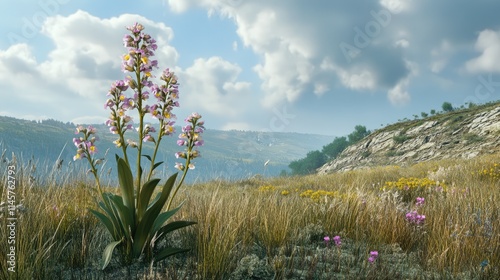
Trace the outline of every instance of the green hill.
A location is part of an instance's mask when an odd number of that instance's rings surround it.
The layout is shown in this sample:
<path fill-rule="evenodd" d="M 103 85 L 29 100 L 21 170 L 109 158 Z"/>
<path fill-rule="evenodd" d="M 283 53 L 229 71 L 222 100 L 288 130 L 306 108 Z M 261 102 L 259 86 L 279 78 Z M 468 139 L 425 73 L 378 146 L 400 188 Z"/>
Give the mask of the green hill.
<path fill-rule="evenodd" d="M 190 174 L 191 181 L 195 179 L 204 181 L 217 178 L 234 179 L 246 178 L 258 174 L 266 176 L 278 176 L 282 170 L 288 170 L 288 164 L 292 161 L 305 156 L 308 151 L 317 149 L 330 142 L 333 137 L 329 136 L 292 133 L 272 132 L 234 131 L 224 131 L 207 129 L 204 134 L 205 145 L 200 149 L 202 157 L 196 160 L 196 171 Z M 9 158 L 13 152 L 25 162 L 30 159 L 43 164 L 51 168 L 58 160 L 62 160 L 62 168 L 72 164 L 75 150 L 72 140 L 75 135 L 75 125 L 71 123 L 64 123 L 54 120 L 32 121 L 0 116 L 0 148 L 2 153 Z M 174 153 L 181 149 L 176 144 L 177 134 L 163 140 L 157 159 L 168 163 L 164 166 L 162 172 L 172 173 L 175 162 Z M 111 134 L 105 125 L 95 125 L 100 140 L 96 143 L 100 153 L 103 157 L 107 150 L 106 159 L 111 159 L 115 153 L 121 154 L 121 150 L 114 147 L 112 143 L 116 136 Z M 153 145 L 146 145 L 145 151 L 147 155 L 153 152 Z M 136 135 L 132 133 L 128 136 L 133 139 Z M 269 160 L 269 164 L 264 168 L 264 163 Z"/>

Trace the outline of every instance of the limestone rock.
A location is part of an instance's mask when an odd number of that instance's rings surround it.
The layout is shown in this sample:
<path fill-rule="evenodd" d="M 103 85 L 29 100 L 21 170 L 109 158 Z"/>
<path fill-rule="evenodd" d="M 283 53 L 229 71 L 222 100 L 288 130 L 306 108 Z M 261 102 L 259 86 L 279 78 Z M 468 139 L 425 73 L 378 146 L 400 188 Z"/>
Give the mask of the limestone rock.
<path fill-rule="evenodd" d="M 340 171 L 344 171 L 380 165 L 393 165 L 414 164 L 422 161 L 452 158 L 463 158 L 470 159 L 482 154 L 500 152 L 500 103 L 494 103 L 434 116 L 421 120 L 414 120 L 403 123 L 394 124 L 378 130 L 369 135 L 359 142 L 346 148 L 337 158 L 318 169 L 318 173 L 323 174 Z"/>

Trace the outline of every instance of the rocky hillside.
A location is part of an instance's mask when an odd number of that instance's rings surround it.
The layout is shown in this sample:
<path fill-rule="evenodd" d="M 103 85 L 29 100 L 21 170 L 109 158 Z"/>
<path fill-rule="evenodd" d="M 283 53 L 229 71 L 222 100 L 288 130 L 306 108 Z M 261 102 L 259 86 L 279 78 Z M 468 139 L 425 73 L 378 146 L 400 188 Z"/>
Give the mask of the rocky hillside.
<path fill-rule="evenodd" d="M 376 131 L 357 143 L 347 148 L 334 160 L 317 169 L 320 175 L 328 173 L 381 165 L 403 165 L 412 164 L 423 161 L 451 158 L 472 158 L 481 154 L 500 152 L 500 102 L 497 102 L 437 115 L 423 119 L 397 123 Z"/>

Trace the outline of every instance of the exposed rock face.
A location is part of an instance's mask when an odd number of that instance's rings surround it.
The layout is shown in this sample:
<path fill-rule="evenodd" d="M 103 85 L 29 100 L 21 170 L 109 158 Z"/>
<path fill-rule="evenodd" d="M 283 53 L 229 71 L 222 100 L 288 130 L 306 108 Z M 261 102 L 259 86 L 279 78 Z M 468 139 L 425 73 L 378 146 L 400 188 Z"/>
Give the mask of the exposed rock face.
<path fill-rule="evenodd" d="M 338 171 L 343 171 L 381 165 L 401 165 L 412 164 L 423 161 L 451 158 L 472 158 L 481 154 L 500 152 L 500 103 L 492 105 L 484 105 L 479 108 L 469 109 L 431 117 L 426 119 L 394 124 L 374 132 L 359 142 L 347 148 L 337 158 L 318 169 L 319 175 Z"/>

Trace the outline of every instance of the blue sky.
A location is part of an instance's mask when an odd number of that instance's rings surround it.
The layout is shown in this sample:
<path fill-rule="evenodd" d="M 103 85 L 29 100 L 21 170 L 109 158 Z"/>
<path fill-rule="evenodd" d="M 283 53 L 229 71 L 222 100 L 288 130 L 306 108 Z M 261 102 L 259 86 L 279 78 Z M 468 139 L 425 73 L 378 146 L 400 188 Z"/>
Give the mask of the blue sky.
<path fill-rule="evenodd" d="M 138 21 L 146 27 L 146 31 L 158 40 L 157 57 L 160 70 L 169 67 L 179 76 L 181 108 L 176 111 L 180 121 L 189 113 L 196 111 L 203 115 L 208 128 L 264 131 L 313 133 L 339 136 L 349 134 L 358 123 L 372 129 L 434 109 L 439 110 L 445 100 L 457 107 L 467 102 L 483 103 L 500 99 L 500 18 L 496 15 L 500 9 L 500 2 L 491 0 L 466 1 L 396 0 L 316 1 L 185 0 L 108 1 L 68 0 L 10 1 L 0 20 L 0 96 L 0 115 L 29 119 L 49 118 L 77 123 L 103 123 L 108 114 L 103 108 L 107 91 L 113 81 L 125 77 L 120 68 L 120 56 L 126 52 L 121 40 L 126 27 Z"/>

